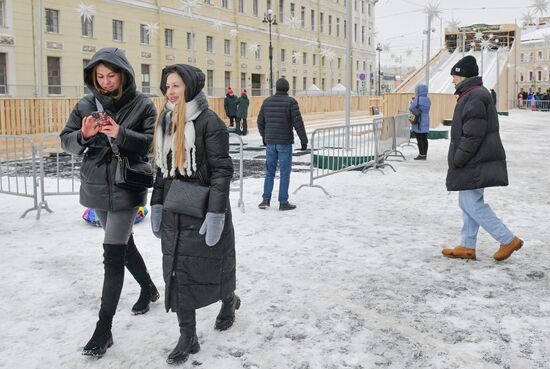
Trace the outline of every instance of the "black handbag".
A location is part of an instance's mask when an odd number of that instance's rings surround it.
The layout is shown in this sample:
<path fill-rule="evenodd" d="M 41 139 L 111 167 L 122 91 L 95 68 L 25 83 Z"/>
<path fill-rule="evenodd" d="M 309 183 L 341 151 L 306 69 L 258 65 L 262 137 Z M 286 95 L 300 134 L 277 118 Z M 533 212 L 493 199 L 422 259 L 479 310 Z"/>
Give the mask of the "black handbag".
<path fill-rule="evenodd" d="M 209 197 L 210 187 L 201 184 L 193 181 L 185 181 L 177 179 L 173 179 L 165 199 L 164 200 L 164 209 L 176 213 L 198 218 L 204 218 L 207 211 Z"/>
<path fill-rule="evenodd" d="M 122 188 L 140 191 L 152 187 L 154 178 L 153 173 L 153 169 L 150 163 L 138 160 L 130 161 L 128 157 L 119 155 L 121 154 L 117 152 L 116 156 L 118 160 L 115 176 L 115 185 Z"/>

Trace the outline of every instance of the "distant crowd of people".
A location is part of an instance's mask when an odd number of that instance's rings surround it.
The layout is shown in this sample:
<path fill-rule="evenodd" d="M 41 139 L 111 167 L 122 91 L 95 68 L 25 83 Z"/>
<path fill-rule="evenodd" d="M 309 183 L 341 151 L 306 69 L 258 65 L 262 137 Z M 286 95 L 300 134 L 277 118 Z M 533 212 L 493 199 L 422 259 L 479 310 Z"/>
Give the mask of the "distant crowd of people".
<path fill-rule="evenodd" d="M 537 92 L 533 92 L 530 88 L 528 92 L 521 88 L 517 96 L 518 104 L 518 108 L 523 109 L 528 108 L 533 110 L 550 111 L 550 88 L 543 93 L 539 87 Z"/>

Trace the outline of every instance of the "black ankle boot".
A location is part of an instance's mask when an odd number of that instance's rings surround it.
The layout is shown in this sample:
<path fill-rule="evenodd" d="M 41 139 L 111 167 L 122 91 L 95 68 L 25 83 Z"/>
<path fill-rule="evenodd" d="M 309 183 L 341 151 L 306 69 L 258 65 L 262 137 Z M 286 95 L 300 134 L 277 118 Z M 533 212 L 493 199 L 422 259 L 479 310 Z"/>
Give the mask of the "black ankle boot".
<path fill-rule="evenodd" d="M 141 288 L 141 292 L 139 298 L 132 308 L 132 313 L 135 315 L 144 314 L 149 311 L 150 307 L 150 302 L 154 302 L 159 299 L 160 295 L 155 285 L 151 282 L 150 284 L 146 286 Z"/>
<path fill-rule="evenodd" d="M 96 323 L 96 328 L 91 338 L 88 342 L 84 347 L 82 353 L 83 355 L 96 357 L 100 358 L 106 353 L 107 349 L 113 345 L 113 340 L 111 330 L 111 323 L 100 320 Z"/>
<path fill-rule="evenodd" d="M 235 310 L 238 310 L 240 308 L 241 300 L 237 295 L 233 294 L 232 297 L 227 300 L 222 301 L 222 306 L 218 315 L 216 319 L 215 328 L 217 330 L 223 331 L 229 329 L 233 325 L 235 318 Z"/>
<path fill-rule="evenodd" d="M 270 199 L 268 199 L 264 198 L 260 204 L 257 206 L 261 209 L 267 209 L 270 205 Z"/>
<path fill-rule="evenodd" d="M 175 347 L 169 355 L 167 359 L 167 363 L 172 365 L 186 362 L 190 354 L 194 354 L 200 351 L 200 346 L 196 332 L 195 310 L 183 310 L 177 312 L 178 320 L 180 328 L 180 337 Z"/>
<path fill-rule="evenodd" d="M 143 259 L 136 246 L 132 234 L 128 241 L 126 252 L 126 266 L 135 279 L 141 286 L 141 292 L 138 300 L 132 308 L 132 313 L 136 315 L 140 314 L 144 314 L 149 311 L 150 302 L 154 302 L 158 300 L 160 296 L 158 291 L 151 279 Z"/>
<path fill-rule="evenodd" d="M 124 266 L 126 245 L 120 245 L 104 244 L 104 262 L 104 278 L 99 316 L 99 320 L 96 325 L 96 328 L 91 338 L 84 348 L 82 354 L 89 356 L 102 357 L 108 348 L 112 346 L 113 340 L 111 331 L 112 321 L 116 311 L 122 288 L 124 279 Z"/>

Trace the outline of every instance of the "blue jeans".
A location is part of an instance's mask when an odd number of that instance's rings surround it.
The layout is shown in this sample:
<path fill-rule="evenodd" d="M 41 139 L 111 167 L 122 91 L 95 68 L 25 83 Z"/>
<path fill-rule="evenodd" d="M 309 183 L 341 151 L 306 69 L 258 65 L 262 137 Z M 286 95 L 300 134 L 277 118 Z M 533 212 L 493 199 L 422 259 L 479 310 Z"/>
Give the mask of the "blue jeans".
<path fill-rule="evenodd" d="M 288 203 L 288 192 L 292 162 L 292 144 L 266 144 L 266 173 L 264 183 L 264 188 L 263 199 L 271 199 L 271 196 L 274 184 L 274 180 L 277 167 L 277 163 L 279 163 L 280 171 L 280 179 L 278 199 L 280 203 Z"/>
<path fill-rule="evenodd" d="M 460 245 L 469 248 L 475 249 L 476 245 L 478 231 L 480 226 L 484 229 L 496 240 L 502 244 L 508 244 L 513 240 L 514 236 L 512 233 L 493 212 L 489 205 L 484 202 L 484 188 L 479 189 L 459 191 L 459 205 L 463 214 L 463 226 L 461 232 L 461 241 Z"/>

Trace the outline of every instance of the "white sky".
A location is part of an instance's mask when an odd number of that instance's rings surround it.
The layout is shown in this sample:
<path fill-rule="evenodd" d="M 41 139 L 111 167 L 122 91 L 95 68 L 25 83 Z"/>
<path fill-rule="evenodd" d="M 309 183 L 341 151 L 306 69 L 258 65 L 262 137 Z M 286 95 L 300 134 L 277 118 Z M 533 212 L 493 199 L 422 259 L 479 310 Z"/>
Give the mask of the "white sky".
<path fill-rule="evenodd" d="M 425 0 L 380 0 L 376 7 L 376 16 L 375 25 L 377 33 L 376 41 L 385 44 L 390 44 L 390 50 L 382 53 L 382 65 L 399 65 L 391 60 L 391 54 L 397 57 L 402 56 L 403 65 L 410 65 L 419 66 L 422 62 L 422 40 L 427 38 L 421 32 L 427 28 L 427 17 L 424 12 L 424 7 L 430 2 Z M 492 24 L 501 24 L 505 23 L 512 24 L 517 21 L 520 25 L 524 14 L 530 11 L 534 13 L 533 0 L 441 0 L 431 2 L 440 5 L 443 29 L 452 19 L 458 20 L 461 26 L 479 23 Z M 436 19 L 432 27 L 436 27 L 436 32 L 432 34 L 432 53 L 436 52 L 441 46 L 440 20 Z M 408 49 L 412 50 L 412 55 L 407 58 L 406 54 Z"/>

